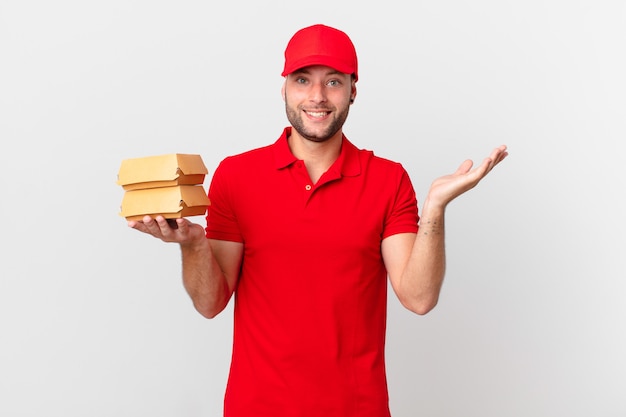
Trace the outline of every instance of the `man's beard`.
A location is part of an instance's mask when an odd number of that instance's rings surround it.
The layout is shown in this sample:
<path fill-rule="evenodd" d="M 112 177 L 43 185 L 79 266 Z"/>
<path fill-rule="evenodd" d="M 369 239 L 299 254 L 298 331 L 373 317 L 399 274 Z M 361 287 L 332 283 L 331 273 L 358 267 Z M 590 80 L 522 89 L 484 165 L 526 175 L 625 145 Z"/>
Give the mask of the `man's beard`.
<path fill-rule="evenodd" d="M 287 118 L 294 129 L 305 139 L 315 142 L 323 142 L 334 136 L 343 126 L 347 118 L 349 111 L 349 106 L 343 111 L 338 113 L 334 112 L 331 114 L 334 116 L 332 121 L 325 131 L 319 133 L 315 133 L 305 127 L 302 117 L 302 111 L 297 109 L 292 109 L 288 104 L 286 99 L 285 101 L 285 106 Z"/>

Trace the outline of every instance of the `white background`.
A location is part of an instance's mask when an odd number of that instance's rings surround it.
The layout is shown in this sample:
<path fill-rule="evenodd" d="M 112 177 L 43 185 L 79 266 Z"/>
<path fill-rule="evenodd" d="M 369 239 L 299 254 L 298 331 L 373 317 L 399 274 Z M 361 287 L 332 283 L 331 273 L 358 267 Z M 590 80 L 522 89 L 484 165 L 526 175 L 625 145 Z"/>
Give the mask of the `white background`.
<path fill-rule="evenodd" d="M 391 406 L 394 417 L 585 417 L 626 416 L 626 289 L 624 203 L 626 116 L 626 3 L 620 0 L 558 0 L 398 1 L 232 2 L 119 0 L 85 1 L 0 0 L 0 138 L 2 243 L 0 269 L 0 415 L 38 417 L 220 416 L 230 354 L 232 307 L 216 319 L 207 321 L 195 312 L 181 285 L 179 249 L 130 230 L 118 213 L 123 191 L 115 182 L 121 159 L 178 152 L 201 154 L 211 174 L 222 157 L 274 141 L 287 123 L 280 94 L 283 49 L 292 33 L 305 25 L 324 23 L 347 31 L 356 45 L 361 65 L 358 95 L 344 132 L 355 144 L 405 164 L 422 199 L 434 177 L 450 173 L 467 157 L 478 163 L 497 145 L 508 144 L 511 155 L 477 187 L 451 204 L 448 210 L 448 273 L 439 306 L 425 317 L 411 314 L 390 297 L 387 353 Z"/>

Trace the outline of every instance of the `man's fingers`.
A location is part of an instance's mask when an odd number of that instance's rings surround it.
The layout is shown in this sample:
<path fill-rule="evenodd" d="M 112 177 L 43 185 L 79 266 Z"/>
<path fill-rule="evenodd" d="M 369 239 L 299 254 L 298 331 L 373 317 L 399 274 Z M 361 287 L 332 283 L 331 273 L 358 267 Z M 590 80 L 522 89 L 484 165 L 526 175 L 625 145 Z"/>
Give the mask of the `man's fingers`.
<path fill-rule="evenodd" d="M 473 161 L 469 159 L 463 161 L 458 168 L 455 174 L 464 174 L 468 172 L 469 172 L 473 165 Z"/>
<path fill-rule="evenodd" d="M 507 156 L 508 156 L 507 147 L 506 145 L 501 145 L 501 146 L 497 148 L 492 152 L 491 156 L 494 162 L 494 165 L 496 165 L 501 161 Z"/>
<path fill-rule="evenodd" d="M 506 151 L 507 148 L 506 145 L 502 145 L 499 147 L 495 148 L 492 152 L 489 157 L 485 158 L 482 165 L 486 167 L 485 172 L 484 170 L 483 176 L 490 172 L 493 168 L 505 158 L 508 154 Z"/>

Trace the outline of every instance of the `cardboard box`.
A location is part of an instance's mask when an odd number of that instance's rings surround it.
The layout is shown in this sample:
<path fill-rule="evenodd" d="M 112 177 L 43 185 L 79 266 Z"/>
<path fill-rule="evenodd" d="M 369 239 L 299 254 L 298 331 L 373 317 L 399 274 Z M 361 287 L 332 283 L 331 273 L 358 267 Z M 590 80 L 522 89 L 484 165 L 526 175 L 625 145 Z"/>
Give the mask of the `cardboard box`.
<path fill-rule="evenodd" d="M 167 154 L 163 155 L 128 159 L 122 161 L 117 178 L 117 183 L 122 186 L 124 190 L 133 190 L 149 188 L 187 185 L 202 184 L 208 171 L 202 160 L 200 155 L 190 154 Z"/>
<path fill-rule="evenodd" d="M 203 186 L 199 185 L 182 185 L 178 186 L 151 188 L 126 191 L 122 201 L 120 215 L 124 217 L 128 220 L 140 220 L 146 215 L 153 217 L 160 215 L 167 219 L 179 218 L 200 215 L 204 215 L 209 205 L 209 200 L 206 192 Z"/>

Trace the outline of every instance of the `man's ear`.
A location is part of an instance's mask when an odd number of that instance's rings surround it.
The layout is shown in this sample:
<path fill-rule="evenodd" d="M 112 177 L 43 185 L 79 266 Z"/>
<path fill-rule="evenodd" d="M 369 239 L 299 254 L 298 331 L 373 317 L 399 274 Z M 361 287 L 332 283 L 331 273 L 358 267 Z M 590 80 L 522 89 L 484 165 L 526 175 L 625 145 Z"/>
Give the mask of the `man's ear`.
<path fill-rule="evenodd" d="M 285 100 L 286 102 L 285 91 L 285 84 L 284 82 L 281 88 L 281 96 L 284 102 Z"/>

